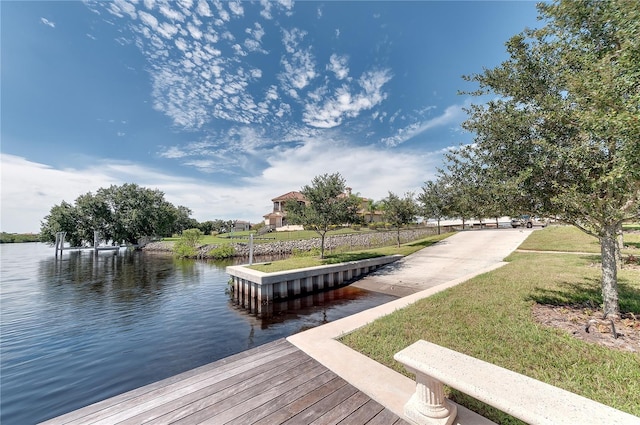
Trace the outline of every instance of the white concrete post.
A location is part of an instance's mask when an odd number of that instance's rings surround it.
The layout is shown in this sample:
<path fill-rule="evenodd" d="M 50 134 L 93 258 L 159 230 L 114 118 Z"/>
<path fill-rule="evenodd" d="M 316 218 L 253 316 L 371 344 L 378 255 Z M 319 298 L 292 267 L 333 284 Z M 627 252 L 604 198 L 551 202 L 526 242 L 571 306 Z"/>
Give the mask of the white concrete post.
<path fill-rule="evenodd" d="M 414 369 L 409 367 L 405 364 L 406 369 L 416 374 L 416 391 L 412 396 L 405 406 L 404 411 L 405 415 L 419 425 L 449 425 L 453 423 L 457 414 L 457 406 L 445 398 L 443 384 L 439 381 Z"/>

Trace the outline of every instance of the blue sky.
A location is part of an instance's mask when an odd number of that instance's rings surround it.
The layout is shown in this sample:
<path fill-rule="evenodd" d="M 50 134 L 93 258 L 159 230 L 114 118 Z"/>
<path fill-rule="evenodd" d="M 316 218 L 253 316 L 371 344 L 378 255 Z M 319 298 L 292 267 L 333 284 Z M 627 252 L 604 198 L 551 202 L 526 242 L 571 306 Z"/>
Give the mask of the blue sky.
<path fill-rule="evenodd" d="M 78 195 L 114 184 L 133 183 L 163 191 L 168 202 L 189 207 L 198 221 L 222 218 L 258 221 L 273 208 L 270 199 L 310 183 L 315 175 L 339 172 L 356 194 L 377 200 L 393 193 L 418 192 L 425 181 L 433 178 L 447 148 L 472 141 L 472 135 L 462 132 L 463 106 L 479 101 L 457 92 L 475 88 L 460 77 L 497 65 L 506 58 L 504 42 L 527 27 L 539 26 L 534 2 L 392 1 L 274 1 L 236 2 L 201 0 L 170 1 L 122 0 L 107 2 L 51 1 L 1 2 L 1 114 L 2 232 L 37 232 L 48 209 L 64 200 L 72 203 Z"/>

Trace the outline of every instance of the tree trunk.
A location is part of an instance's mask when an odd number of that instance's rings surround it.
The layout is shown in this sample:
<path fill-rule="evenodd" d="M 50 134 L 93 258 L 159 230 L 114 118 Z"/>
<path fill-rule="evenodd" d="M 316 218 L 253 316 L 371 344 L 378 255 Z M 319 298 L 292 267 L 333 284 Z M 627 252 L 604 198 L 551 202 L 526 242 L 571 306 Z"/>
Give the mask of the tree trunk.
<path fill-rule="evenodd" d="M 441 234 L 440 219 L 439 217 L 437 220 L 438 231 L 438 235 L 440 235 Z"/>
<path fill-rule="evenodd" d="M 400 229 L 398 226 L 397 231 L 397 246 L 399 249 L 400 245 Z"/>
<path fill-rule="evenodd" d="M 622 250 L 624 247 L 624 237 L 622 228 L 622 224 L 621 223 L 617 226 L 616 231 L 616 258 L 621 269 L 624 268 L 624 263 L 622 254 Z"/>
<path fill-rule="evenodd" d="M 617 281 L 617 252 L 616 248 L 617 226 L 605 226 L 602 236 L 600 238 L 601 251 L 602 279 L 601 283 L 602 287 L 602 294 L 604 305 L 604 311 L 605 317 L 612 318 L 620 316 Z"/>
<path fill-rule="evenodd" d="M 325 233 L 322 233 L 320 234 L 321 238 L 321 259 L 324 259 L 324 255 L 325 239 Z"/>

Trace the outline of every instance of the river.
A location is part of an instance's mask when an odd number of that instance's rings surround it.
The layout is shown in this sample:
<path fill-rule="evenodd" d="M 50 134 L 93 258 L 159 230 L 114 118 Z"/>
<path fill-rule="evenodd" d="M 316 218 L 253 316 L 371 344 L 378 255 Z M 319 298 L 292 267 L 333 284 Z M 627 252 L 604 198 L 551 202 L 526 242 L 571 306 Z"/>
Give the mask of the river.
<path fill-rule="evenodd" d="M 390 301 L 393 297 L 346 286 L 322 295 L 310 296 L 279 306 L 277 315 L 267 318 L 259 318 L 235 306 L 227 293 L 229 277 L 223 268 L 230 262 L 211 262 L 176 259 L 169 255 L 122 250 L 118 253 L 66 252 L 56 260 L 53 248 L 40 243 L 0 244 L 0 424 L 34 424 L 118 394 L 217 360 L 238 352 L 323 324 Z"/>

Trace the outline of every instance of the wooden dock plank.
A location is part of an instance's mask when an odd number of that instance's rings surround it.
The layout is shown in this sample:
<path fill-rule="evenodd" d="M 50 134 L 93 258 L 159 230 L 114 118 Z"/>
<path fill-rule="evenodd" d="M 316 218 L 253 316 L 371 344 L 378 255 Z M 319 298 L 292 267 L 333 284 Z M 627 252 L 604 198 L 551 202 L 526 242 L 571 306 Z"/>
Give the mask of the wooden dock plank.
<path fill-rule="evenodd" d="M 289 347 L 280 347 L 276 350 L 269 350 L 264 355 L 243 357 L 235 361 L 226 363 L 217 368 L 206 368 L 199 374 L 184 373 L 183 378 L 134 397 L 129 398 L 117 404 L 88 415 L 70 423 L 69 425 L 103 424 L 108 425 L 115 423 L 113 415 L 118 414 L 123 418 L 123 413 L 147 403 L 160 404 L 172 399 L 177 395 L 188 394 L 201 387 L 225 380 L 245 371 L 249 371 L 262 365 L 296 352 Z"/>
<path fill-rule="evenodd" d="M 100 425 L 178 424 L 189 425 L 195 424 L 236 425 L 311 424 L 376 425 L 407 424 L 404 421 L 285 340 L 281 339 L 114 397 L 47 421 L 46 425 L 79 425 L 83 424 Z"/>
<path fill-rule="evenodd" d="M 356 411 L 368 401 L 371 399 L 363 393 L 358 391 L 351 396 L 344 400 L 315 420 L 309 425 L 336 425 L 348 416 Z"/>
<path fill-rule="evenodd" d="M 247 414 L 245 419 L 242 415 L 235 421 L 231 422 L 232 425 L 243 425 L 249 423 L 256 425 L 268 425 L 285 422 L 305 409 L 337 390 L 347 385 L 346 381 L 336 376 L 333 372 L 327 371 L 318 377 L 304 384 L 313 387 L 308 389 L 302 386 L 294 389 L 280 396 L 268 403 L 268 406 L 253 411 Z M 300 391 L 296 399 L 295 391 Z"/>
<path fill-rule="evenodd" d="M 344 386 L 318 402 L 308 407 L 299 414 L 294 416 L 286 421 L 282 422 L 282 424 L 292 425 L 309 424 L 328 411 L 332 409 L 343 400 L 351 396 L 357 392 L 357 389 L 349 385 Z"/>
<path fill-rule="evenodd" d="M 173 384 L 183 384 L 192 378 L 199 380 L 210 372 L 214 374 L 223 373 L 234 365 L 238 366 L 255 361 L 255 356 L 266 357 L 277 354 L 282 351 L 291 352 L 295 351 L 286 340 L 282 339 L 265 345 L 248 350 L 165 379 L 113 397 L 96 403 L 47 421 L 42 424 L 57 425 L 68 424 L 79 425 L 83 423 L 92 423 L 100 419 L 96 414 L 103 412 L 107 415 L 112 406 L 117 411 L 123 403 L 138 403 L 145 397 L 152 398 L 161 396 L 163 392 L 171 391 Z"/>
<path fill-rule="evenodd" d="M 255 408 L 271 400 L 281 393 L 296 387 L 309 380 L 311 377 L 316 376 L 324 372 L 324 368 L 318 363 L 312 361 L 313 365 L 302 373 L 295 370 L 291 369 L 278 376 L 273 386 L 268 386 L 265 388 L 255 388 L 249 392 L 241 393 L 241 398 L 236 395 L 242 402 L 238 404 L 224 406 L 229 408 L 209 417 L 203 424 L 211 424 L 215 425 L 227 422 L 242 414 L 248 410 Z"/>
<path fill-rule="evenodd" d="M 278 369 L 285 366 L 290 367 L 295 367 L 310 360 L 303 353 L 296 352 L 257 367 L 231 376 L 221 381 L 217 379 L 203 380 L 194 385 L 172 393 L 163 399 L 152 400 L 128 410 L 125 417 L 122 412 L 110 418 L 112 423 L 118 423 L 124 425 L 138 425 L 177 411 L 194 408 L 193 404 L 197 403 L 206 398 L 210 402 L 220 400 L 270 379 L 270 373 L 274 369 Z"/>
<path fill-rule="evenodd" d="M 373 400 L 368 399 L 362 406 L 339 422 L 339 424 L 349 425 L 354 423 L 365 424 L 370 422 L 377 415 L 384 410 L 384 407 L 379 404 Z"/>
<path fill-rule="evenodd" d="M 377 415 L 367 422 L 363 422 L 369 425 L 408 425 L 408 423 L 396 415 L 388 409 L 385 409 L 380 412 Z"/>

